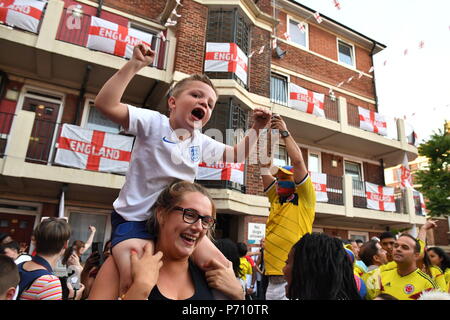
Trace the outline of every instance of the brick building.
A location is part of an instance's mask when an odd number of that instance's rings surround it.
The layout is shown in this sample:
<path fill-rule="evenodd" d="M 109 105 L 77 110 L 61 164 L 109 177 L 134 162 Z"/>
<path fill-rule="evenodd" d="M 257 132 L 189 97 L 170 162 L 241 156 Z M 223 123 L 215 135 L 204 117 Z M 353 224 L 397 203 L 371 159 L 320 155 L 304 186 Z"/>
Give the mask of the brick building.
<path fill-rule="evenodd" d="M 15 23 L 0 26 L 0 69 L 1 73 L 0 110 L 1 121 L 0 230 L 11 232 L 19 241 L 29 242 L 29 233 L 43 216 L 57 216 L 62 192 L 65 200 L 64 212 L 74 231 L 74 239 L 86 239 L 90 223 L 97 226 L 96 242 L 105 243 L 110 233 L 109 216 L 113 202 L 124 182 L 123 174 L 72 168 L 55 163 L 60 131 L 63 124 L 71 124 L 86 129 L 118 134 L 121 129 L 102 117 L 93 106 L 93 101 L 101 87 L 126 61 L 121 55 L 88 49 L 90 26 L 95 17 L 111 22 L 119 32 L 140 32 L 151 36 L 152 47 L 158 52 L 155 62 L 138 73 L 125 92 L 124 100 L 133 105 L 165 112 L 165 97 L 170 86 L 190 74 L 204 71 L 206 43 L 235 43 L 247 58 L 245 79 L 233 72 L 207 72 L 217 88 L 220 98 L 207 128 L 216 128 L 225 133 L 226 129 L 246 129 L 250 126 L 248 112 L 257 107 L 268 108 L 285 119 L 292 135 L 300 146 L 310 171 L 326 174 L 327 202 L 317 202 L 314 230 L 343 238 L 361 238 L 366 240 L 389 228 L 406 228 L 424 223 L 425 217 L 415 214 L 412 193 L 395 192 L 396 209 L 390 212 L 368 209 L 365 181 L 384 186 L 383 168 L 398 165 L 406 151 L 409 161 L 417 158 L 417 149 L 407 141 L 402 119 L 393 124 L 396 137 L 388 137 L 360 129 L 358 107 L 378 112 L 372 56 L 386 47 L 352 29 L 324 16 L 320 25 L 312 16 L 315 11 L 294 1 L 278 0 L 274 9 L 270 0 L 183 0 L 180 7 L 175 0 L 131 1 L 119 0 L 48 0 L 34 27 Z M 244 182 L 200 180 L 212 193 L 218 209 L 217 237 L 228 237 L 251 244 L 262 235 L 270 206 L 263 193 L 259 165 L 246 163 Z M 322 117 L 291 108 L 288 88 L 292 84 L 324 96 Z M 277 164 L 288 163 L 286 152 L 282 145 L 275 159 Z M 240 137 L 229 137 L 226 142 L 232 144 Z M 277 40 L 277 50 L 271 48 L 273 39 Z"/>

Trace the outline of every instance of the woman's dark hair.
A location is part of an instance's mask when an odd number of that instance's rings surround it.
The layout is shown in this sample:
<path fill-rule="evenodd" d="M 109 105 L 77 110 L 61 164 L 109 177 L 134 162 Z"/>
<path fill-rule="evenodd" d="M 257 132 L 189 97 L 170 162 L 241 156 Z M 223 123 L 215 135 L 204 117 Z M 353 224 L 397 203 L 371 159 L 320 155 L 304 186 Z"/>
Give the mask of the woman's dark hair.
<path fill-rule="evenodd" d="M 315 233 L 304 235 L 293 247 L 293 260 L 291 282 L 289 286 L 288 295 L 289 299 L 312 300 L 361 300 L 355 281 L 352 265 L 342 244 L 341 240 L 329 236 L 325 234 Z"/>
<path fill-rule="evenodd" d="M 436 247 L 432 247 L 427 249 L 427 252 L 431 250 L 432 251 L 436 254 L 442 259 L 440 267 L 443 272 L 445 272 L 446 269 L 450 268 L 450 255 L 447 254 L 442 248 Z M 427 253 L 426 256 L 428 256 Z"/>
<path fill-rule="evenodd" d="M 231 240 L 227 238 L 225 239 L 220 239 L 213 241 L 216 246 L 221 252 L 225 257 L 227 259 L 232 262 L 234 272 L 237 277 L 241 276 L 240 263 L 240 258 L 238 253 L 238 249 L 236 243 Z"/>
<path fill-rule="evenodd" d="M 248 250 L 248 248 L 246 244 L 242 242 L 238 242 L 237 244 L 237 248 L 239 256 L 239 257 L 243 257 L 247 254 Z"/>

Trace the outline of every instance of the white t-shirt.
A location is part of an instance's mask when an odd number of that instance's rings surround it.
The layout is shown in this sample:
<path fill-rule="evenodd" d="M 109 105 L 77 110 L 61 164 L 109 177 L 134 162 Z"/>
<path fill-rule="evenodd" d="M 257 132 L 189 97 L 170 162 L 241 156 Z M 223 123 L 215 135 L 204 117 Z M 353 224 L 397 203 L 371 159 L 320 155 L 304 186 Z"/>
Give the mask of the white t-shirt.
<path fill-rule="evenodd" d="M 23 262 L 30 261 L 32 260 L 32 257 L 30 255 L 26 254 L 22 254 L 18 256 L 14 261 L 16 264 L 17 265 Z"/>
<path fill-rule="evenodd" d="M 183 141 L 179 140 L 170 126 L 169 119 L 158 112 L 129 105 L 129 124 L 128 133 L 135 135 L 136 137 L 132 153 L 130 165 L 126 177 L 126 181 L 113 205 L 115 210 L 127 221 L 146 221 L 151 215 L 150 210 L 162 190 L 176 178 L 193 182 L 196 176 L 199 162 L 211 163 L 221 160 L 225 149 L 225 145 L 207 136 L 196 130 L 190 138 Z"/>

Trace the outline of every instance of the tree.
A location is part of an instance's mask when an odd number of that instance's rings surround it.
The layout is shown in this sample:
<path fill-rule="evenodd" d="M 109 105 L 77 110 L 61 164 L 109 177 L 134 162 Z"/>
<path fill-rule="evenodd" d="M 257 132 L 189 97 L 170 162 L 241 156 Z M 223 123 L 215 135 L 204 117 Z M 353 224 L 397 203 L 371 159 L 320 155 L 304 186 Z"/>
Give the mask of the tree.
<path fill-rule="evenodd" d="M 429 166 L 428 170 L 422 170 L 417 172 L 415 178 L 416 183 L 421 185 L 419 191 L 423 193 L 426 203 L 427 208 L 429 211 L 428 215 L 432 217 L 441 216 L 450 216 L 450 142 L 450 127 L 444 126 L 444 132 L 440 129 L 431 136 L 429 140 L 421 144 L 418 149 L 421 156 L 426 156 L 429 160 Z"/>

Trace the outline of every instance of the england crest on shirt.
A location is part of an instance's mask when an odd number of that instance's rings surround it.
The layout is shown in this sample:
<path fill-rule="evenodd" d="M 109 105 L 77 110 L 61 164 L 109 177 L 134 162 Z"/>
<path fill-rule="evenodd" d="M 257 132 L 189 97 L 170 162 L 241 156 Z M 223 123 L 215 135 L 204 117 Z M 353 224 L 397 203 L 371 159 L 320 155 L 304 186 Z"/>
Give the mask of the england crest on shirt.
<path fill-rule="evenodd" d="M 189 152 L 191 160 L 191 161 L 196 162 L 198 162 L 200 159 L 200 147 L 198 146 L 193 146 L 189 147 Z"/>

